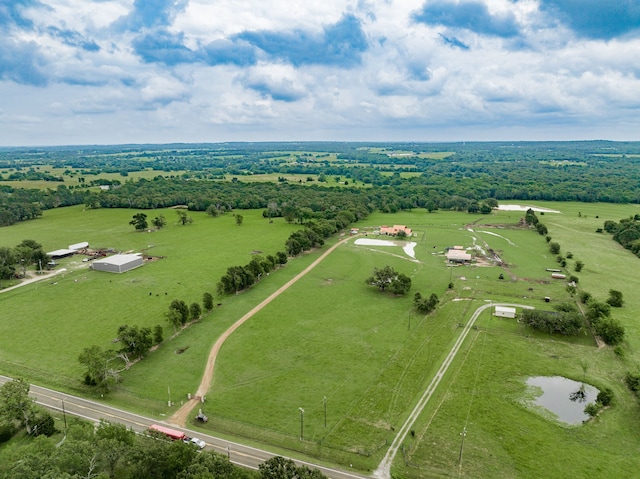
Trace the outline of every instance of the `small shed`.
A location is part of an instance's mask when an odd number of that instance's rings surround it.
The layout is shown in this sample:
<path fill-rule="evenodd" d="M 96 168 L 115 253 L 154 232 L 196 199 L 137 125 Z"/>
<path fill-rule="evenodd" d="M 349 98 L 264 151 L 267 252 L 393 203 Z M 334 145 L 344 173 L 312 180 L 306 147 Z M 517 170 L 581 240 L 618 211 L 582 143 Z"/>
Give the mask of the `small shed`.
<path fill-rule="evenodd" d="M 103 271 L 117 273 L 122 273 L 143 265 L 143 258 L 141 254 L 120 254 L 96 260 L 92 263 L 92 269 L 99 271 Z"/>
<path fill-rule="evenodd" d="M 500 317 L 511 318 L 515 318 L 516 316 L 516 308 L 511 307 L 497 306 L 496 306 L 494 310 L 494 316 Z"/>

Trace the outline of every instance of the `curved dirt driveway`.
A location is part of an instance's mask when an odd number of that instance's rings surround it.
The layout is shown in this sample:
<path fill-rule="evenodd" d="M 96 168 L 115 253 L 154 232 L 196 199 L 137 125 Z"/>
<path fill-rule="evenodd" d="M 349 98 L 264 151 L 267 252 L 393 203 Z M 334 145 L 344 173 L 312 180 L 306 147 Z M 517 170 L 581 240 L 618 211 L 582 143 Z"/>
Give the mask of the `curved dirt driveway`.
<path fill-rule="evenodd" d="M 222 345 L 229 336 L 246 321 L 261 310 L 272 301 L 310 271 L 340 245 L 353 238 L 350 236 L 332 246 L 310 265 L 243 316 L 224 332 L 214 344 L 209 354 L 205 371 L 200 384 L 194 397 L 186 403 L 166 421 L 184 427 L 192 411 L 200 402 L 200 398 L 205 396 L 210 388 L 213 377 L 215 362 Z"/>

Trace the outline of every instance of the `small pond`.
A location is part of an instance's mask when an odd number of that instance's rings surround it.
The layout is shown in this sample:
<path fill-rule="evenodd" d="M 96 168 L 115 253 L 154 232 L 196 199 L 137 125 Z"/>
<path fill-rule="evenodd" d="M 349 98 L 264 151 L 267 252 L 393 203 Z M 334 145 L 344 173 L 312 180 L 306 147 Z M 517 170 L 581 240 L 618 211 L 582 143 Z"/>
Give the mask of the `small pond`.
<path fill-rule="evenodd" d="M 599 390 L 592 386 L 584 383 L 578 382 L 559 376 L 548 377 L 542 376 L 528 378 L 526 382 L 527 385 L 541 391 L 541 395 L 537 396 L 534 401 L 536 405 L 541 406 L 555 415 L 559 421 L 569 424 L 580 424 L 589 419 L 589 415 L 583 411 L 588 404 L 595 403 Z"/>

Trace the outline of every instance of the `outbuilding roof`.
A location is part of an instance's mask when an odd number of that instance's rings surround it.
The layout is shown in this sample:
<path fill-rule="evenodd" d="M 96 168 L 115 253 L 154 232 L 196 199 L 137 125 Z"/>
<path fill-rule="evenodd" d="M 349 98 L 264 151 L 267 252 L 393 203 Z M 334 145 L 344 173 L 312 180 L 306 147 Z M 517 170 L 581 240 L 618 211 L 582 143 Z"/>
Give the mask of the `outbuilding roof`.
<path fill-rule="evenodd" d="M 141 254 L 120 254 L 93 261 L 95 265 L 97 263 L 100 264 L 109 264 L 121 266 L 126 264 L 130 262 L 141 258 Z"/>
<path fill-rule="evenodd" d="M 89 244 L 88 242 L 80 242 L 82 243 L 73 244 L 68 247 L 71 250 L 78 250 L 86 248 L 90 245 Z"/>
<path fill-rule="evenodd" d="M 47 255 L 53 258 L 56 257 L 61 257 L 69 255 L 76 253 L 76 251 L 72 249 L 57 249 L 59 250 L 52 251 L 47 253 Z"/>

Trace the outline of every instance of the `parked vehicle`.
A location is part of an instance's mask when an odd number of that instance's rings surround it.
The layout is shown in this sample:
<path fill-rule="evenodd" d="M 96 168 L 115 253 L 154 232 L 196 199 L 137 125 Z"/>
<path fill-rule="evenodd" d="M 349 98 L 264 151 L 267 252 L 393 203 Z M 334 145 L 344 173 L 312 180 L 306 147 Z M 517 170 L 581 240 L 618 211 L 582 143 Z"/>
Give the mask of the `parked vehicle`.
<path fill-rule="evenodd" d="M 154 424 L 149 427 L 149 431 L 161 434 L 172 440 L 181 440 L 185 443 L 194 445 L 200 449 L 203 449 L 206 445 L 205 441 L 201 439 L 187 436 L 186 434 L 181 431 L 176 430 L 163 426 Z"/>
<path fill-rule="evenodd" d="M 164 435 L 173 440 L 181 440 L 188 439 L 185 433 L 160 425 L 153 424 L 149 427 L 149 431 L 155 432 Z"/>

